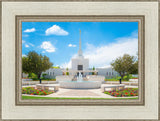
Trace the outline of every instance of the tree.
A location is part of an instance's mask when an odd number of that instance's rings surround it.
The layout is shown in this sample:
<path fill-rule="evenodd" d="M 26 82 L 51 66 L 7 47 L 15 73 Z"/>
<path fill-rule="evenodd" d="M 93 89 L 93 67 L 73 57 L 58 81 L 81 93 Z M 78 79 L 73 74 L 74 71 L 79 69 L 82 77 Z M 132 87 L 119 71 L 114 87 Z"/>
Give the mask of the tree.
<path fill-rule="evenodd" d="M 92 69 L 94 71 L 95 69 L 94 65 Z M 95 75 L 95 73 L 93 72 L 92 71 L 92 75 Z"/>
<path fill-rule="evenodd" d="M 115 71 L 117 71 L 120 75 L 122 80 L 123 78 L 126 74 L 129 75 L 133 70 L 134 65 L 135 67 L 137 66 L 133 64 L 135 64 L 135 62 L 136 60 L 134 56 L 131 56 L 127 54 L 124 54 L 123 57 L 119 57 L 114 60 L 111 64 L 111 65 Z"/>
<path fill-rule="evenodd" d="M 138 61 L 137 61 L 132 65 L 132 69 L 130 70 L 130 74 L 138 74 Z"/>
<path fill-rule="evenodd" d="M 66 68 L 66 72 L 67 70 L 66 75 L 70 75 L 69 74 L 68 70 L 70 69 Z"/>
<path fill-rule="evenodd" d="M 137 56 L 135 58 L 135 62 L 134 62 L 130 71 L 130 74 L 138 74 L 138 53 L 137 51 Z"/>
<path fill-rule="evenodd" d="M 41 83 L 41 81 L 40 77 L 42 72 L 47 70 L 48 69 L 52 67 L 53 63 L 51 63 L 48 57 L 44 55 L 43 57 L 42 55 L 37 53 L 34 51 L 30 51 L 27 55 L 27 56 L 22 58 L 22 71 L 25 73 L 35 73 L 38 77 L 38 78 L 40 81 Z"/>

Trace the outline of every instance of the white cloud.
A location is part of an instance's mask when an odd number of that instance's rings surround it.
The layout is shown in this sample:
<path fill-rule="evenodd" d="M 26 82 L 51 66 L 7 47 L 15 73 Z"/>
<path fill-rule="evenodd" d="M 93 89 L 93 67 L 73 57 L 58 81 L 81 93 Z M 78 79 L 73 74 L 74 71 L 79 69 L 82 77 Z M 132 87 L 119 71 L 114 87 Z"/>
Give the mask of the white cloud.
<path fill-rule="evenodd" d="M 138 50 L 138 39 L 136 38 L 120 38 L 116 39 L 118 40 L 117 42 L 107 45 L 99 46 L 101 47 L 96 47 L 92 45 L 88 44 L 86 50 L 84 52 L 84 56 L 87 58 L 89 58 L 90 67 L 94 67 L 92 66 L 99 67 L 106 67 L 110 66 L 110 63 L 115 59 L 120 56 L 123 56 L 125 54 L 133 55 L 135 56 Z"/>
<path fill-rule="evenodd" d="M 28 47 L 33 46 L 31 47 L 35 46 L 31 43 L 29 43 L 24 40 L 22 40 L 22 44 L 25 44 L 25 47 Z"/>
<path fill-rule="evenodd" d="M 138 39 L 138 30 L 134 31 L 131 33 L 132 38 L 133 37 L 137 37 Z"/>
<path fill-rule="evenodd" d="M 25 32 L 29 32 L 27 33 L 32 32 L 36 31 L 35 28 L 30 28 L 32 29 L 27 29 L 23 31 Z"/>
<path fill-rule="evenodd" d="M 76 47 L 76 45 L 72 44 L 68 44 L 68 47 Z"/>
<path fill-rule="evenodd" d="M 53 25 L 53 26 L 49 28 L 45 31 L 46 35 L 62 35 L 65 36 L 63 35 L 68 35 L 69 33 L 61 28 L 57 25 Z"/>
<path fill-rule="evenodd" d="M 117 41 L 113 43 L 107 45 L 99 46 L 95 46 L 91 44 L 86 44 L 87 47 L 86 48 L 83 53 L 84 57 L 89 59 L 89 63 L 90 67 L 94 67 L 92 66 L 104 68 L 106 67 L 110 67 L 110 63 L 115 59 L 120 56 L 124 56 L 122 55 L 127 54 L 135 56 L 138 51 L 138 38 L 134 36 L 130 36 L 132 37 L 128 37 L 118 38 L 116 39 Z M 71 68 L 71 60 L 68 62 L 64 62 L 66 63 L 61 64 L 61 67 L 67 68 L 65 67 Z M 75 57 L 75 56 L 77 53 L 73 55 L 72 58 Z"/>
<path fill-rule="evenodd" d="M 65 68 L 71 68 L 71 60 L 68 62 L 66 62 L 60 65 L 62 66 L 59 67 L 63 68 L 67 69 Z"/>
<path fill-rule="evenodd" d="M 75 54 L 74 54 L 68 62 L 65 62 L 60 65 L 61 68 L 71 68 L 72 63 L 71 65 L 71 59 L 77 57 L 77 53 Z"/>
<path fill-rule="evenodd" d="M 28 43 L 29 45 L 33 47 L 34 45 L 32 43 Z"/>
<path fill-rule="evenodd" d="M 27 41 L 22 40 L 22 44 L 23 44 Z"/>
<path fill-rule="evenodd" d="M 49 41 L 45 41 L 41 44 L 41 48 L 48 52 L 55 52 L 55 48 L 56 49 Z"/>
<path fill-rule="evenodd" d="M 27 44 L 25 44 L 25 47 L 28 48 L 30 46 Z"/>
<path fill-rule="evenodd" d="M 21 35 L 24 37 L 28 37 L 30 35 L 24 34 L 26 35 Z"/>
<path fill-rule="evenodd" d="M 28 55 L 23 54 L 22 57 L 26 57 Z"/>

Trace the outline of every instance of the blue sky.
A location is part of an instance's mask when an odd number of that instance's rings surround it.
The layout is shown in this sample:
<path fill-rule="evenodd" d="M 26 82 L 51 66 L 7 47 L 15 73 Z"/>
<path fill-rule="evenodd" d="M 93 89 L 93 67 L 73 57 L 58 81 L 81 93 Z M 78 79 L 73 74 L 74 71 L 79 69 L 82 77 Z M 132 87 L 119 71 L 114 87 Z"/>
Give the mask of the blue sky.
<path fill-rule="evenodd" d="M 89 58 L 90 63 L 90 67 L 106 67 L 110 66 L 111 61 L 115 59 L 116 57 L 121 56 L 126 53 L 132 55 L 136 55 L 138 48 L 138 22 L 22 22 L 22 56 L 25 56 L 28 52 L 33 50 L 49 57 L 51 62 L 53 62 L 55 66 L 60 66 L 65 68 L 67 67 L 71 68 L 71 58 L 76 56 L 78 51 L 79 37 L 79 30 L 81 30 L 81 36 L 83 55 L 87 58 Z"/>

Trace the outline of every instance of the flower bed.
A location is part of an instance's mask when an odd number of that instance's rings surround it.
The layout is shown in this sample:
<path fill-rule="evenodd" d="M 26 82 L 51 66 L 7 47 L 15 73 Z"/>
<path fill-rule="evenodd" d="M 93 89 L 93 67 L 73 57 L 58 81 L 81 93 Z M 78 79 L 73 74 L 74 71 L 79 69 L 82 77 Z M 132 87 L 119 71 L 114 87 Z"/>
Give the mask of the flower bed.
<path fill-rule="evenodd" d="M 107 91 L 103 93 L 116 97 L 127 97 L 134 96 L 138 96 L 138 89 L 136 88 L 126 88 L 122 90 L 121 90 Z"/>
<path fill-rule="evenodd" d="M 36 89 L 33 87 L 23 87 L 22 90 L 22 94 L 36 95 L 48 95 L 54 93 L 54 91 L 44 90 L 40 90 Z"/>

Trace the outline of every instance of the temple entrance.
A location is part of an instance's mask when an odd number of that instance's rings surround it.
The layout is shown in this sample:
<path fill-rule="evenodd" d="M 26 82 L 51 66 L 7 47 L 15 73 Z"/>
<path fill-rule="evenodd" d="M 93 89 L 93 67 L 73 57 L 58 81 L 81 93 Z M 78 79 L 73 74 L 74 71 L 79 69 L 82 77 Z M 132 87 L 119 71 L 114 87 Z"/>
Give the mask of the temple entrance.
<path fill-rule="evenodd" d="M 78 65 L 77 68 L 79 70 L 83 70 L 83 65 Z M 79 76 L 79 73 L 77 73 L 77 76 Z M 83 75 L 83 72 L 80 73 Z"/>
<path fill-rule="evenodd" d="M 83 65 L 78 65 L 78 70 L 83 70 Z"/>

